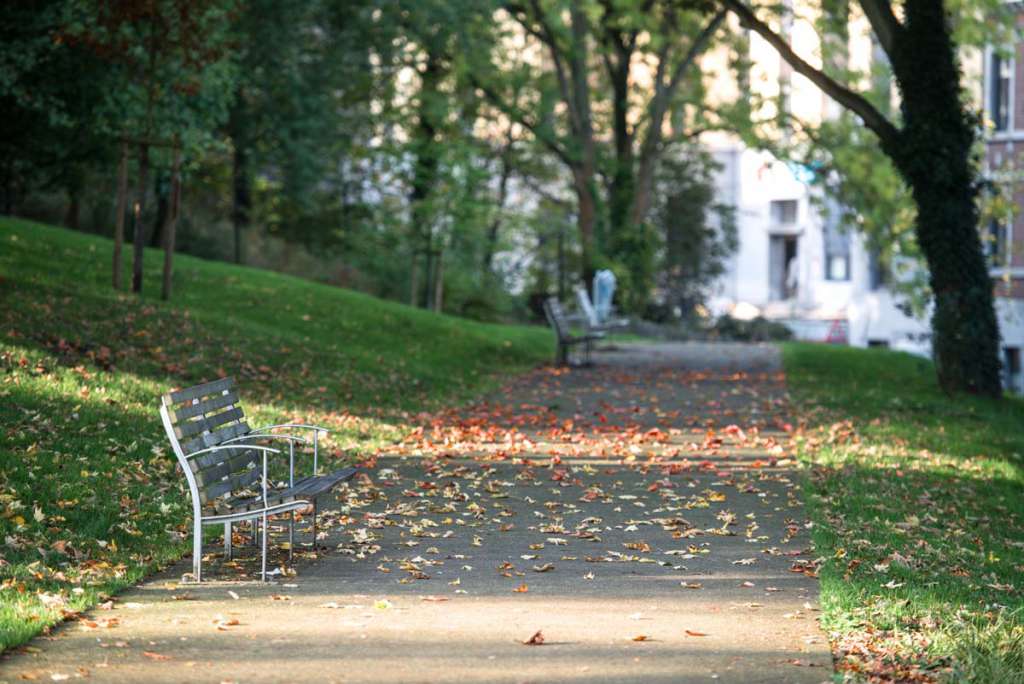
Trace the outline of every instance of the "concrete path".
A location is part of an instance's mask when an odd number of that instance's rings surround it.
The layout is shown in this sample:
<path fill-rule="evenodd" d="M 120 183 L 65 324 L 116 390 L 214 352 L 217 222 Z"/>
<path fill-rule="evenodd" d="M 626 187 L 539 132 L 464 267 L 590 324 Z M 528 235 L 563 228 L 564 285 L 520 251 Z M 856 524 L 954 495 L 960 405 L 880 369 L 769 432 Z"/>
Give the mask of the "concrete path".
<path fill-rule="evenodd" d="M 238 580 L 255 568 L 250 561 L 218 565 L 211 547 L 211 584 L 179 585 L 187 561 L 116 599 L 112 607 L 65 626 L 0 663 L 0 681 L 86 677 L 98 682 L 706 682 L 823 682 L 832 676 L 828 645 L 817 624 L 817 588 L 796 475 L 788 469 L 782 379 L 776 350 L 765 346 L 673 344 L 654 347 L 631 345 L 598 354 L 594 368 L 565 371 L 540 368 L 479 405 L 422 417 L 423 430 L 381 456 L 363 479 L 338 496 L 335 512 L 325 514 L 318 559 L 309 551 L 295 565 L 296 573 L 268 586 Z"/>

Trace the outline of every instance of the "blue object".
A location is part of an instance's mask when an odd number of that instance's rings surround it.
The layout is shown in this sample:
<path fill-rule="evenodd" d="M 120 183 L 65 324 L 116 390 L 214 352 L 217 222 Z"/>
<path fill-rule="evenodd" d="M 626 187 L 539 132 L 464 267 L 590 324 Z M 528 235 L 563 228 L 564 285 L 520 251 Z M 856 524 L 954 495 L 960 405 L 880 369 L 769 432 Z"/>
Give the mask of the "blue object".
<path fill-rule="evenodd" d="M 612 310 L 612 301 L 616 285 L 616 279 L 614 274 L 610 270 L 604 269 L 597 272 L 594 277 L 593 284 L 593 300 L 599 324 L 603 324 L 607 322 L 611 316 Z"/>

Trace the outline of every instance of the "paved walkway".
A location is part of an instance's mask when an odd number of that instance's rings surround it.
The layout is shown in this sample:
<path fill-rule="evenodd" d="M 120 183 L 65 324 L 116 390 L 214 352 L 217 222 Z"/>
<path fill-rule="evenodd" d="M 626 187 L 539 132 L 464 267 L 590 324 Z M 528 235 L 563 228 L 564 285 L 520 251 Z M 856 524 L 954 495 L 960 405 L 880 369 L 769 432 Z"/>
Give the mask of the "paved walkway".
<path fill-rule="evenodd" d="M 646 347 L 633 345 L 598 354 L 596 368 L 567 371 L 543 369 L 517 380 L 485 403 L 423 418 L 423 430 L 379 458 L 366 477 L 338 497 L 339 512 L 325 515 L 319 558 L 300 558 L 295 575 L 270 586 L 232 580 L 253 569 L 250 563 L 210 568 L 219 581 L 196 587 L 176 583 L 188 561 L 120 597 L 112 605 L 33 643 L 37 651 L 0 662 L 0 681 L 86 676 L 97 682 L 648 682 L 823 682 L 831 676 L 828 643 L 817 626 L 817 588 L 797 483 L 785 451 L 783 389 L 776 350 L 764 346 L 675 344 Z M 543 645 L 523 644 L 540 631 Z"/>

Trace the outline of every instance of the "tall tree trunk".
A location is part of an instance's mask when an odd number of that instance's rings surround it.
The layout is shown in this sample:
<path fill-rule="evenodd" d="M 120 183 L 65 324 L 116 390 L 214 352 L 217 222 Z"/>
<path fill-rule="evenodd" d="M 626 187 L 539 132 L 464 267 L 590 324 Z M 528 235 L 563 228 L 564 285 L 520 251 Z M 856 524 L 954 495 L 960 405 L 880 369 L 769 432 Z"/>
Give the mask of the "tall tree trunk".
<path fill-rule="evenodd" d="M 153 221 L 154 228 L 149 237 L 148 246 L 152 248 L 159 248 L 164 244 L 163 237 L 163 233 L 169 213 L 170 189 L 168 180 L 162 177 L 162 172 L 155 173 L 156 179 L 154 186 L 154 194 L 157 200 L 156 215 L 154 222 Z"/>
<path fill-rule="evenodd" d="M 609 236 L 599 236 L 598 241 L 602 250 L 617 251 L 618 237 L 631 231 L 634 227 L 630 210 L 634 201 L 635 185 L 633 143 L 633 135 L 628 123 L 629 103 L 628 99 L 629 77 L 632 51 L 625 40 L 620 38 L 614 46 L 616 57 L 614 63 L 609 59 L 609 74 L 612 86 L 613 134 L 616 157 L 614 169 L 609 189 Z M 607 240 L 608 244 L 603 244 L 603 240 Z"/>
<path fill-rule="evenodd" d="M 138 186 L 133 209 L 134 216 L 133 255 L 132 291 L 138 293 L 142 292 L 143 280 L 143 268 L 144 250 L 147 240 L 147 234 L 144 218 L 145 200 L 147 189 L 149 165 L 149 145 L 144 143 L 140 145 Z"/>
<path fill-rule="evenodd" d="M 410 292 L 410 305 L 426 307 L 429 298 L 431 270 L 430 265 L 431 233 L 431 212 L 426 204 L 436 183 L 440 151 L 435 138 L 439 130 L 434 119 L 436 106 L 439 97 L 443 97 L 439 90 L 445 71 L 439 55 L 434 50 L 428 50 L 426 65 L 421 77 L 420 96 L 417 121 L 413 146 L 415 157 L 412 184 L 409 196 L 411 210 L 410 243 L 413 247 L 413 261 L 415 265 L 418 245 L 425 244 L 426 250 L 423 254 L 428 262 L 425 271 L 427 280 L 423 294 L 423 303 L 420 304 L 419 285 L 415 270 L 411 273 Z"/>
<path fill-rule="evenodd" d="M 112 283 L 115 290 L 120 290 L 122 285 L 122 253 L 124 238 L 124 229 L 127 206 L 127 188 L 128 144 L 122 140 L 120 148 L 120 156 L 118 172 L 118 177 L 116 211 L 114 235 Z"/>
<path fill-rule="evenodd" d="M 590 282 L 593 278 L 595 271 L 595 252 L 594 237 L 597 220 L 597 200 L 593 183 L 593 172 L 577 168 L 573 170 L 574 180 L 574 188 L 576 192 L 578 205 L 577 224 L 580 240 L 582 254 L 581 273 L 584 282 Z"/>
<path fill-rule="evenodd" d="M 945 9 L 941 0 L 908 0 L 904 5 L 905 23 L 890 55 L 902 94 L 903 131 L 888 145 L 888 152 L 911 187 L 918 211 L 916 234 L 919 245 L 928 263 L 935 306 L 932 319 L 933 347 L 940 385 L 948 391 L 960 390 L 998 397 L 1001 393 L 998 324 L 994 307 L 993 286 L 978 233 L 977 185 L 971 158 L 975 137 L 973 122 L 964 107 L 960 86 L 960 71 Z"/>
<path fill-rule="evenodd" d="M 961 73 L 948 17 L 942 0 L 905 0 L 900 18 L 886 0 L 859 0 L 862 10 L 890 61 L 900 89 L 903 126 L 898 128 L 866 99 L 837 82 L 796 55 L 785 38 L 776 33 L 740 0 L 721 0 L 747 26 L 765 38 L 787 62 L 843 106 L 857 113 L 865 124 L 879 136 L 881 146 L 911 188 L 917 208 L 916 238 L 927 262 L 934 301 L 932 323 L 933 351 L 939 383 L 947 392 L 963 391 L 997 397 L 1001 395 L 998 322 L 995 313 L 993 287 L 978 235 L 977 180 L 970 160 L 975 137 L 974 118 L 965 107 L 961 89 Z"/>
<path fill-rule="evenodd" d="M 78 230 L 80 226 L 80 188 L 77 187 L 68 189 L 69 199 L 64 218 L 63 225 L 69 229 Z"/>
<path fill-rule="evenodd" d="M 164 255 L 161 298 L 166 301 L 170 299 L 172 287 L 173 265 L 177 222 L 180 214 L 181 194 L 180 159 L 180 148 L 175 144 L 173 151 L 169 206 L 167 214 L 167 220 L 162 231 Z"/>
<path fill-rule="evenodd" d="M 233 157 L 233 176 L 232 181 L 233 195 L 232 216 L 234 259 L 235 263 L 239 264 L 243 263 L 243 233 L 250 223 L 252 202 L 251 191 L 251 180 L 248 154 L 243 142 L 237 137 L 233 137 L 234 148 Z"/>
<path fill-rule="evenodd" d="M 508 183 L 511 176 L 512 168 L 511 158 L 515 141 L 512 134 L 512 126 L 510 126 L 507 140 L 501 155 L 501 168 L 498 191 L 497 211 L 488 229 L 482 263 L 482 275 L 485 280 L 492 275 L 493 258 L 497 248 L 498 237 L 502 222 L 502 213 L 507 197 Z"/>
<path fill-rule="evenodd" d="M 444 285 L 443 248 L 439 248 L 436 253 L 436 257 L 434 269 L 434 289 L 432 306 L 432 310 L 438 313 L 442 312 L 443 308 Z"/>

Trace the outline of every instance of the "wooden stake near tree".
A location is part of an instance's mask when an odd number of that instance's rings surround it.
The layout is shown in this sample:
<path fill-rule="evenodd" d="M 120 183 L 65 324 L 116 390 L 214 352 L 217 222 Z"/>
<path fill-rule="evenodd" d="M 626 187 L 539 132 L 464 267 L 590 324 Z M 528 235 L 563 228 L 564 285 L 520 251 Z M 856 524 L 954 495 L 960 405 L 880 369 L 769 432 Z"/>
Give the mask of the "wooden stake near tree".
<path fill-rule="evenodd" d="M 170 204 L 162 231 L 164 255 L 161 299 L 165 301 L 169 300 L 172 287 L 173 259 L 177 222 L 180 211 L 181 188 L 180 165 L 181 152 L 179 142 L 175 140 L 172 155 L 171 188 Z"/>
<path fill-rule="evenodd" d="M 119 163 L 118 180 L 117 215 L 115 226 L 113 257 L 113 289 L 120 289 L 122 280 L 122 257 L 124 237 L 124 221 L 128 203 L 127 199 L 129 150 L 132 145 L 139 148 L 137 185 L 131 207 L 133 219 L 133 247 L 132 292 L 141 293 L 143 282 L 144 249 L 149 240 L 149 233 L 143 220 L 149 173 L 151 147 L 172 148 L 171 206 L 165 218 L 162 228 L 162 245 L 165 250 L 161 298 L 166 300 L 170 297 L 176 227 L 180 211 L 181 180 L 180 175 L 181 147 L 180 140 L 176 137 L 171 140 L 147 139 L 137 139 L 122 137 L 121 142 L 121 155 Z"/>
<path fill-rule="evenodd" d="M 116 291 L 121 289 L 122 277 L 122 252 L 124 237 L 124 226 L 127 203 L 128 146 L 126 141 L 122 141 L 120 147 L 120 154 L 117 193 L 117 212 L 115 224 L 113 259 L 113 287 Z"/>

